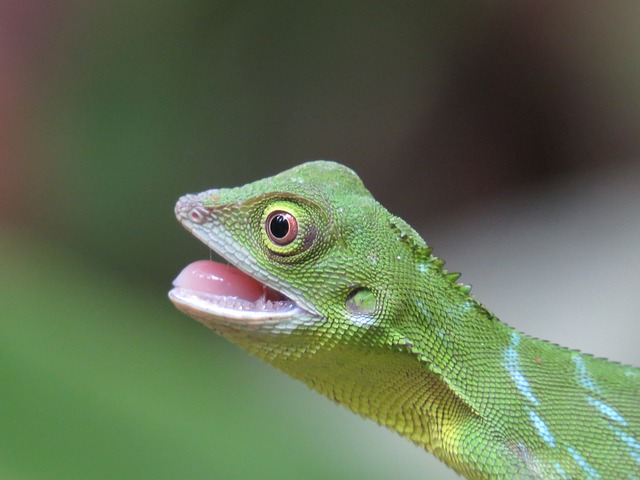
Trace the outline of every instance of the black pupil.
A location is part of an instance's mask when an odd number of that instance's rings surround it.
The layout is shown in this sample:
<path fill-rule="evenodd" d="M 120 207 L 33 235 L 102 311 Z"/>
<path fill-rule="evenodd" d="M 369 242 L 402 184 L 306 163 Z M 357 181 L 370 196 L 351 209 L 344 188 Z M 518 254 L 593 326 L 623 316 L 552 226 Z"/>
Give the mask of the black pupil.
<path fill-rule="evenodd" d="M 281 214 L 276 214 L 272 219 L 270 223 L 270 229 L 272 234 L 275 238 L 282 239 L 288 234 L 289 230 L 289 222 L 285 215 Z"/>

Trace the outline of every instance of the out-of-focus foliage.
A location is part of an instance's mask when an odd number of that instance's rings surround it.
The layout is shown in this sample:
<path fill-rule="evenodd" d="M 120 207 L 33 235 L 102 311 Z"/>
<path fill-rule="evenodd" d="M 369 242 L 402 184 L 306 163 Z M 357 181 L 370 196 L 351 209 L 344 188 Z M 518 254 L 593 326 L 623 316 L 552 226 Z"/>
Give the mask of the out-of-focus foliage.
<path fill-rule="evenodd" d="M 0 380 L 3 386 L 0 414 L 3 423 L 0 438 L 0 477 L 4 479 L 164 479 L 193 478 L 197 479 L 292 478 L 324 479 L 328 477 L 368 478 L 371 467 L 354 462 L 346 447 L 329 461 L 316 446 L 333 440 L 331 431 L 323 428 L 322 416 L 325 405 L 302 388 L 288 389 L 290 381 L 225 342 L 215 342 L 196 322 L 185 322 L 159 296 L 138 285 L 125 284 L 84 264 L 79 259 L 17 236 L 0 236 L 0 248 L 12 256 L 3 255 L 0 284 L 3 297 L 0 330 Z M 310 421 L 305 428 L 295 428 L 296 418 Z M 299 401 L 301 406 L 291 409 L 287 401 Z M 313 406 L 320 402 L 320 415 L 316 416 Z M 310 429 L 316 430 L 314 441 L 309 441 Z"/>

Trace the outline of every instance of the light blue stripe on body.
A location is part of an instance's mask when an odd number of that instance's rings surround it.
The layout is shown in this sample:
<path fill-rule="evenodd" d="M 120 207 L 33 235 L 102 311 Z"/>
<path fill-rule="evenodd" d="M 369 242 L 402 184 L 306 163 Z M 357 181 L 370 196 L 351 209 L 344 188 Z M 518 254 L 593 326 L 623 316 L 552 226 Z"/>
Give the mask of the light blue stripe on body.
<path fill-rule="evenodd" d="M 528 381 L 524 376 L 521 371 L 519 356 L 517 349 L 520 343 L 520 335 L 516 332 L 511 333 L 511 341 L 509 346 L 505 349 L 504 356 L 504 365 L 521 394 L 536 406 L 540 404 L 539 400 L 535 396 Z"/>
<path fill-rule="evenodd" d="M 588 479 L 597 479 L 601 478 L 598 472 L 592 467 L 588 463 L 581 454 L 571 447 L 567 447 L 568 451 L 579 466 L 589 475 Z"/>

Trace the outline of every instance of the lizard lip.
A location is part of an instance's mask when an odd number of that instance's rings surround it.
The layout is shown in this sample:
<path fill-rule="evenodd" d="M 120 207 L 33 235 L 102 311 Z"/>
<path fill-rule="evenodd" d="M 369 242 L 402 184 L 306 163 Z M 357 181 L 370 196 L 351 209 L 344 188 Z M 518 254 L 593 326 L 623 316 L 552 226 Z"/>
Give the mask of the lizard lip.
<path fill-rule="evenodd" d="M 300 310 L 296 303 L 281 293 L 264 284 L 233 266 L 206 260 L 199 260 L 185 267 L 173 283 L 174 287 L 169 293 L 170 298 L 177 308 L 209 325 L 222 321 L 242 322 L 248 324 L 254 323 L 262 325 L 266 323 L 277 323 L 299 314 Z"/>

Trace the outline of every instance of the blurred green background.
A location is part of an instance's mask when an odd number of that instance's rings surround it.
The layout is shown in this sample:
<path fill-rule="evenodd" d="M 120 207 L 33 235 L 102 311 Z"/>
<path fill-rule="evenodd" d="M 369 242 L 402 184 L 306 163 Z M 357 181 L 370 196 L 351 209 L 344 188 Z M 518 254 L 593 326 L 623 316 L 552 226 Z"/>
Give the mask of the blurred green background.
<path fill-rule="evenodd" d="M 355 168 L 380 202 L 415 225 L 454 270 L 462 270 L 478 297 L 509 323 L 535 335 L 621 361 L 640 365 L 637 292 L 640 234 L 640 5 L 636 2 L 287 2 L 171 1 L 104 2 L 4 0 L 0 10 L 0 479 L 322 479 L 457 478 L 451 471 L 408 442 L 337 407 L 241 351 L 175 310 L 165 296 L 173 279 L 184 265 L 210 253 L 175 222 L 172 207 L 179 194 L 241 184 L 311 159 L 334 159 Z"/>

